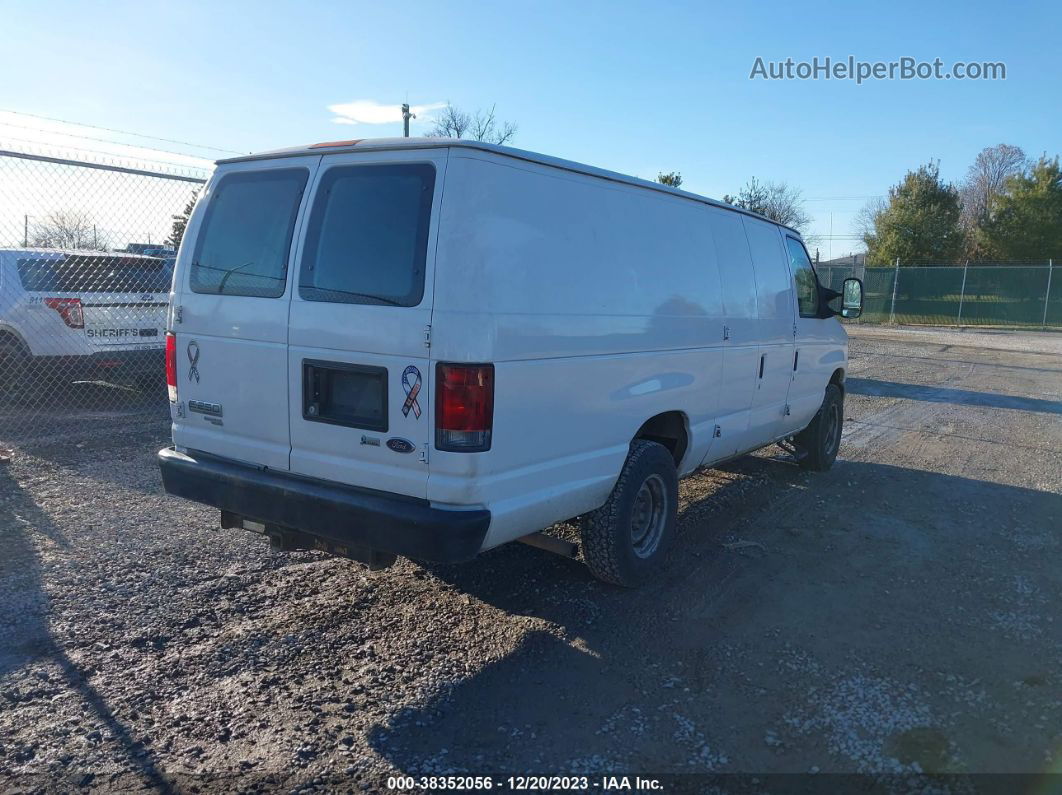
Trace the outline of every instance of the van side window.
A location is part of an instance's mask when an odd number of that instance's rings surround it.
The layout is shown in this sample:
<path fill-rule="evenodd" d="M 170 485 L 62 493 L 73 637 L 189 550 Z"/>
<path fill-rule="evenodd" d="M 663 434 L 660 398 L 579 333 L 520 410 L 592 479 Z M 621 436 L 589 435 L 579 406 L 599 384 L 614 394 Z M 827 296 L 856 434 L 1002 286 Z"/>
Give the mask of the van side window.
<path fill-rule="evenodd" d="M 810 260 L 802 244 L 794 238 L 786 237 L 791 267 L 796 288 L 799 313 L 801 317 L 818 317 L 819 312 L 818 299 L 818 287 L 817 278 Z"/>
<path fill-rule="evenodd" d="M 308 174 L 304 168 L 235 173 L 223 176 L 213 190 L 197 242 L 190 274 L 190 285 L 193 292 L 199 293 L 267 297 L 279 297 L 285 293 L 287 262 L 296 217 Z"/>
<path fill-rule="evenodd" d="M 316 301 L 404 306 L 414 306 L 420 303 L 424 290 L 428 234 L 435 175 L 434 167 L 425 163 L 344 166 L 331 168 L 322 176 L 310 218 L 301 269 L 299 294 L 304 300 Z"/>

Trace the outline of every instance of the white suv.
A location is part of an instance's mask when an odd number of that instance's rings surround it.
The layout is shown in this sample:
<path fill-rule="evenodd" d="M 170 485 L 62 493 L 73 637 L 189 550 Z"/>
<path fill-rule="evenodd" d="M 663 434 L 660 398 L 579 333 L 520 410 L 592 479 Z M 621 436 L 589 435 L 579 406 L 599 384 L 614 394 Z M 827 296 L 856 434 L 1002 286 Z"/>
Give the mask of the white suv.
<path fill-rule="evenodd" d="M 0 382 L 9 389 L 79 378 L 121 380 L 162 372 L 166 310 L 172 274 L 172 263 L 160 258 L 117 253 L 42 250 L 38 249 L 0 249 Z"/>

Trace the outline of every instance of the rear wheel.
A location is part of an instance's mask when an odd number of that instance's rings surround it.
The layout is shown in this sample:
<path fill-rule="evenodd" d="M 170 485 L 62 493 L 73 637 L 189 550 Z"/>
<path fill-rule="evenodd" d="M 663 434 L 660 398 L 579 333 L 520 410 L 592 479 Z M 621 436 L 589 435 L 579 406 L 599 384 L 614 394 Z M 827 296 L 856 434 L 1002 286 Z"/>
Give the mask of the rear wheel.
<path fill-rule="evenodd" d="M 816 471 L 825 471 L 831 468 L 838 454 L 843 424 L 843 396 L 839 387 L 831 382 L 827 388 L 823 403 L 811 423 L 792 440 L 798 452 L 798 462 L 802 467 Z"/>
<path fill-rule="evenodd" d="M 2 334 L 0 338 L 0 395 L 13 398 L 21 396 L 26 390 L 30 374 L 30 367 L 31 355 L 21 340 L 9 334 Z"/>
<path fill-rule="evenodd" d="M 584 559 L 591 572 L 600 580 L 627 587 L 632 587 L 646 582 L 658 571 L 674 536 L 677 522 L 677 475 L 674 461 L 669 451 L 658 443 L 645 440 L 635 440 L 616 484 L 606 503 L 600 508 L 584 516 L 582 522 L 581 536 Z"/>

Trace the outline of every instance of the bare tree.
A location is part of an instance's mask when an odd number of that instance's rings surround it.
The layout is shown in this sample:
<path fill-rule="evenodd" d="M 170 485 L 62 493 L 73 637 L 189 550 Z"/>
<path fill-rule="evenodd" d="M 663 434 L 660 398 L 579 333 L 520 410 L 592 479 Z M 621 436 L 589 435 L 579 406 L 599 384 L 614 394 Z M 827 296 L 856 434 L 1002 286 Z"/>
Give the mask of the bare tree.
<path fill-rule="evenodd" d="M 877 225 L 877 217 L 887 208 L 888 203 L 884 197 L 879 196 L 871 199 L 858 211 L 853 220 L 853 231 L 865 242 L 876 237 Z"/>
<path fill-rule="evenodd" d="M 763 215 L 778 223 L 791 227 L 803 235 L 811 222 L 811 218 L 804 209 L 803 197 L 800 190 L 783 182 L 775 183 L 760 183 L 754 176 L 735 196 L 727 195 L 723 197 L 723 201 Z"/>
<path fill-rule="evenodd" d="M 463 138 L 497 144 L 505 144 L 514 137 L 518 129 L 516 123 L 497 120 L 494 105 L 486 112 L 478 110 L 473 113 L 468 113 L 448 104 L 438 117 L 433 120 L 433 126 L 428 133 L 428 137 L 440 137 Z"/>
<path fill-rule="evenodd" d="M 97 250 L 104 251 L 109 247 L 106 236 L 99 231 L 90 216 L 83 211 L 59 210 L 53 212 L 34 224 L 32 242 L 33 247 L 64 249 Z"/>
<path fill-rule="evenodd" d="M 677 188 L 681 187 L 683 180 L 680 172 L 670 172 L 668 173 L 660 172 L 655 180 L 659 183 Z"/>
<path fill-rule="evenodd" d="M 968 170 L 966 178 L 959 188 L 963 207 L 961 221 L 964 230 L 969 233 L 986 222 L 989 218 L 993 201 L 1004 192 L 1008 178 L 1025 173 L 1028 169 L 1029 161 L 1021 147 L 1001 143 L 993 147 L 987 147 L 980 152 Z"/>

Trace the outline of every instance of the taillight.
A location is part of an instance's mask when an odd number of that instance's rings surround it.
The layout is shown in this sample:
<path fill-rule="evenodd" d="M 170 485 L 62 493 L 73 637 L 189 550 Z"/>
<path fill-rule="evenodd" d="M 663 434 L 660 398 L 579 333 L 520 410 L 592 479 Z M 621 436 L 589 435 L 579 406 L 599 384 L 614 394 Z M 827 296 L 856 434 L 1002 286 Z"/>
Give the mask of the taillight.
<path fill-rule="evenodd" d="M 71 328 L 84 328 L 84 315 L 81 300 L 78 298 L 44 298 L 45 305 L 58 312 L 67 326 Z"/>
<path fill-rule="evenodd" d="M 489 450 L 491 446 L 494 398 L 494 366 L 490 364 L 456 364 L 438 363 L 436 374 L 435 446 L 438 450 L 460 452 L 479 452 Z"/>
<path fill-rule="evenodd" d="M 176 338 L 174 332 L 170 331 L 166 333 L 165 346 L 165 370 L 169 401 L 172 403 L 176 403 L 178 399 L 177 386 L 176 344 Z"/>

